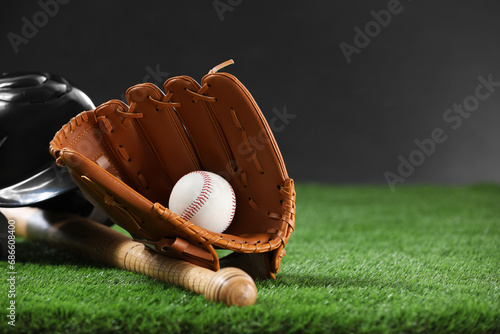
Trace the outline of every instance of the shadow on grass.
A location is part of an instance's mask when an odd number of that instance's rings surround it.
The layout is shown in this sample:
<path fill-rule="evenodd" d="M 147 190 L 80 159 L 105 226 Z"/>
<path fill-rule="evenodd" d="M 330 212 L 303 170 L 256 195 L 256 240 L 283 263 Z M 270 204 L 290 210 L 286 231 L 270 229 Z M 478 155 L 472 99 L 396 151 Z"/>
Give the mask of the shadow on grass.
<path fill-rule="evenodd" d="M 335 286 L 352 285 L 361 285 L 366 286 L 374 283 L 367 280 L 363 280 L 359 278 L 353 277 L 348 279 L 340 277 L 330 276 L 318 274 L 319 275 L 305 274 L 301 275 L 295 274 L 287 274 L 283 273 L 283 274 L 277 276 L 275 283 L 277 285 L 289 287 L 297 287 L 301 288 L 308 287 L 315 287 L 322 288 Z"/>
<path fill-rule="evenodd" d="M 278 276 L 276 281 L 261 281 L 260 285 L 266 288 L 270 288 L 274 286 L 281 286 L 290 289 L 298 288 L 299 289 L 326 289 L 366 288 L 382 290 L 390 290 L 397 289 L 401 291 L 403 290 L 410 293 L 421 293 L 422 290 L 429 291 L 443 291 L 444 288 L 432 280 L 424 281 L 412 276 L 407 277 L 403 277 L 396 275 L 382 279 L 373 277 L 367 277 L 366 275 L 354 276 L 337 276 L 334 274 L 329 275 L 321 274 L 316 275 L 312 274 L 292 274 L 284 273 Z"/>
<path fill-rule="evenodd" d="M 414 283 L 410 282 L 396 282 L 391 280 L 387 281 L 381 281 L 381 280 L 364 276 L 356 276 L 346 277 L 331 275 L 320 274 L 316 275 L 312 274 L 278 274 L 276 281 L 261 281 L 262 286 L 283 286 L 289 288 L 316 288 L 349 287 L 376 287 L 380 289 L 396 286 L 402 287 L 411 290 L 415 289 Z"/>
<path fill-rule="evenodd" d="M 16 242 L 16 263 L 31 263 L 43 265 L 73 265 L 81 267 L 102 268 L 106 268 L 109 267 L 103 264 L 74 254 L 66 250 L 59 249 L 43 243 L 37 242 L 23 241 Z"/>

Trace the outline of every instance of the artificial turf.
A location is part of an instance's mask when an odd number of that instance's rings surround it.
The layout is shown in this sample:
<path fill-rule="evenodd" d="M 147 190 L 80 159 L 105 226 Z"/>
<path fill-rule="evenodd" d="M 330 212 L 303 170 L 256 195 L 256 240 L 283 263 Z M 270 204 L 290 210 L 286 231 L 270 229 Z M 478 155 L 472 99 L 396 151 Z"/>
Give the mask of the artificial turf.
<path fill-rule="evenodd" d="M 258 281 L 258 300 L 254 306 L 239 308 L 208 302 L 202 297 L 176 287 L 136 274 L 108 267 L 61 252 L 44 245 L 18 240 L 16 263 L 16 332 L 43 333 L 352 333 L 500 333 L 500 186 L 493 184 L 466 186 L 401 186 L 393 192 L 382 186 L 335 186 L 298 184 L 296 229 L 287 246 L 287 252 L 276 280 Z M 2 319 L 0 330 L 6 332 L 13 330 L 6 317 L 7 283 L 4 278 L 1 283 Z M 7 263 L 2 261 L 2 270 L 7 273 Z"/>

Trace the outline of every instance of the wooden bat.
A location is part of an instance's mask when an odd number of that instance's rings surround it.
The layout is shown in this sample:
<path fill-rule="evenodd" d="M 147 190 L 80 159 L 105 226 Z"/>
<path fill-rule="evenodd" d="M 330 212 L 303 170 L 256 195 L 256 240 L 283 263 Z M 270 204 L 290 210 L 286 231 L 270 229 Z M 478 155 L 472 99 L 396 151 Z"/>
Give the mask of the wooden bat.
<path fill-rule="evenodd" d="M 149 250 L 141 243 L 135 242 L 129 237 L 108 227 L 88 219 L 73 215 L 53 213 L 37 208 L 26 207 L 22 208 L 1 208 L 2 213 L 10 220 L 15 220 L 15 234 L 29 240 L 40 241 L 75 252 L 77 254 L 106 264 L 149 276 L 153 278 L 179 286 L 199 294 L 205 295 L 206 299 L 231 305 L 243 306 L 255 304 L 257 296 L 257 288 L 252 278 L 243 270 L 236 268 L 224 268 L 217 272 L 180 260 L 168 257 Z"/>

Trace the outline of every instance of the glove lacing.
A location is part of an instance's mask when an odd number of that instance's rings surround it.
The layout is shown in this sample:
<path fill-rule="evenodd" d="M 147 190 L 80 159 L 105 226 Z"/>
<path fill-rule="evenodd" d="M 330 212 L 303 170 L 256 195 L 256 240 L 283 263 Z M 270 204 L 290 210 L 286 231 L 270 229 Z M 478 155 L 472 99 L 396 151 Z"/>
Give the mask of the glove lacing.
<path fill-rule="evenodd" d="M 204 95 L 206 91 L 211 85 L 206 83 L 196 92 L 191 90 L 187 88 L 184 88 L 187 92 L 193 96 L 192 102 L 195 103 L 199 100 L 207 101 L 212 103 L 217 101 L 217 98 L 215 97 Z M 160 105 L 163 107 L 171 107 L 175 108 L 181 106 L 180 102 L 173 102 L 169 101 L 173 94 L 170 90 L 162 100 L 157 100 L 150 96 L 148 96 L 149 99 L 158 105 Z M 209 71 L 209 75 L 215 73 L 221 69 L 225 67 L 234 63 L 235 62 L 231 59 L 216 66 Z M 141 116 L 130 116 L 133 117 L 143 117 Z M 132 103 L 131 106 L 132 109 Z"/>

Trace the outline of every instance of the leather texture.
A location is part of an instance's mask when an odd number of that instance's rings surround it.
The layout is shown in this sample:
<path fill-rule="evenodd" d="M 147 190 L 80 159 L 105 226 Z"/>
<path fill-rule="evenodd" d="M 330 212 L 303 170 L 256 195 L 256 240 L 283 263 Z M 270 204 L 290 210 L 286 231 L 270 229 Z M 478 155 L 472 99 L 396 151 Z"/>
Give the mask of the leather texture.
<path fill-rule="evenodd" d="M 267 274 L 272 277 L 279 271 L 281 259 L 285 254 L 284 248 L 295 226 L 295 193 L 293 180 L 289 178 L 283 159 L 271 130 L 253 97 L 240 81 L 230 74 L 217 71 L 233 61 L 228 61 L 212 69 L 199 83 L 187 76 L 172 77 L 164 83 L 164 92 L 151 83 L 138 84 L 126 90 L 127 104 L 118 100 L 111 100 L 90 111 L 86 111 L 73 118 L 57 132 L 50 146 L 50 152 L 60 166 L 66 166 L 75 182 L 90 201 L 106 213 L 116 223 L 128 231 L 133 237 L 159 252 L 215 270 L 220 270 L 219 260 L 215 249 L 225 249 L 241 253 L 266 253 Z M 224 233 L 213 233 L 184 220 L 168 209 L 168 198 L 175 183 L 184 175 L 195 170 L 204 170 L 217 173 L 229 181 L 235 191 L 237 203 L 235 216 L 231 225 Z"/>

